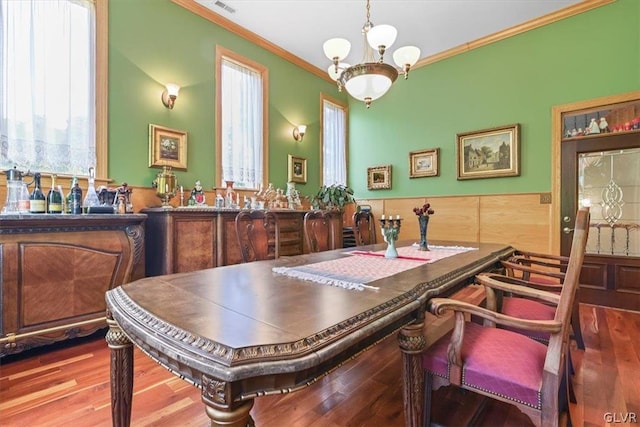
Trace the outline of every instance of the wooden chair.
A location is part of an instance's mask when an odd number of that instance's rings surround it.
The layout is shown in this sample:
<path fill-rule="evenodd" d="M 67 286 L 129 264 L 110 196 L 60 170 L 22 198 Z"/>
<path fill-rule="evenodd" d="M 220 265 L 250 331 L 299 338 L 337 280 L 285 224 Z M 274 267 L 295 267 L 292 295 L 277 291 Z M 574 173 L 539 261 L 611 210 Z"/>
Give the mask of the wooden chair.
<path fill-rule="evenodd" d="M 587 238 L 589 218 L 588 209 L 581 209 L 577 216 L 572 247 L 561 292 L 557 294 L 495 280 L 488 274 L 477 275 L 477 282 L 485 286 L 488 306 L 494 304 L 496 292 L 507 292 L 537 299 L 557 306 L 552 320 L 530 320 L 513 317 L 470 304 L 445 298 L 435 298 L 430 301 L 430 311 L 438 316 L 450 310 L 454 310 L 455 322 L 454 329 L 423 352 L 423 366 L 425 377 L 425 425 L 429 425 L 430 421 L 432 391 L 444 385 L 454 385 L 494 399 L 513 404 L 525 414 L 538 426 L 557 426 L 560 418 L 560 397 L 566 397 L 566 391 L 562 387 L 566 378 L 566 357 L 568 345 L 569 322 L 584 256 Z M 523 329 L 545 332 L 550 335 L 549 344 L 545 345 L 519 333 L 495 327 L 497 324 Z M 484 325 L 465 321 L 465 313 L 484 318 Z"/>
<path fill-rule="evenodd" d="M 236 215 L 235 222 L 236 233 L 243 263 L 260 260 L 275 259 L 279 257 L 279 228 L 277 218 L 273 213 L 263 210 L 242 210 Z M 270 246 L 270 238 L 275 242 Z"/>
<path fill-rule="evenodd" d="M 356 246 L 362 246 L 376 243 L 376 227 L 373 214 L 369 211 L 362 211 L 353 213 L 353 229 Z"/>
<path fill-rule="evenodd" d="M 521 280 L 514 283 L 532 287 L 541 290 L 558 293 L 561 291 L 569 258 L 565 256 L 545 254 L 522 251 L 518 251 L 515 255 L 508 260 L 502 262 L 506 275 Z M 550 318 L 554 312 L 529 301 L 505 297 L 499 309 L 502 313 L 519 317 L 518 313 L 524 313 L 525 318 L 541 319 Z M 584 350 L 585 348 L 582 332 L 579 313 L 579 285 L 572 310 L 571 321 L 573 336 L 579 349 Z M 546 343 L 548 337 L 538 334 L 533 337 Z"/>
<path fill-rule="evenodd" d="M 337 247 L 335 228 L 331 220 L 331 212 L 323 210 L 313 210 L 306 213 L 304 217 L 304 232 L 308 248 L 311 253 L 319 252 L 336 249 Z"/>

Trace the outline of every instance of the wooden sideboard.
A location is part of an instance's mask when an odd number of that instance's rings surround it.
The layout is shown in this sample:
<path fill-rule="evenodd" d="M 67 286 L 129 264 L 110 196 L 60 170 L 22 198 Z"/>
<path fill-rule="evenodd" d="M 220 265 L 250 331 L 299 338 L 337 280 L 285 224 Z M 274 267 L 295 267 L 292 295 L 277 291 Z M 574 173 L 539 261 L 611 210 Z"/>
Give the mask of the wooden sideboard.
<path fill-rule="evenodd" d="M 144 277 L 144 240 L 146 215 L 138 214 L 116 215 L 4 215 L 0 217 L 0 300 L 2 311 L 0 318 L 0 357 L 50 343 L 89 334 L 105 326 L 105 292 L 122 284 Z"/>
<path fill-rule="evenodd" d="M 208 268 L 241 263 L 241 255 L 235 231 L 235 218 L 239 209 L 221 209 L 210 207 L 182 207 L 178 208 L 148 208 L 141 211 L 148 216 L 146 227 L 146 276 L 151 276 L 194 271 Z M 271 211 L 275 213 L 279 224 L 279 256 L 299 255 L 308 252 L 304 241 L 303 222 L 305 211 L 301 210 L 276 209 Z M 342 224 L 336 217 L 335 226 L 341 230 Z M 275 245 L 275 235 L 270 240 L 270 245 Z"/>

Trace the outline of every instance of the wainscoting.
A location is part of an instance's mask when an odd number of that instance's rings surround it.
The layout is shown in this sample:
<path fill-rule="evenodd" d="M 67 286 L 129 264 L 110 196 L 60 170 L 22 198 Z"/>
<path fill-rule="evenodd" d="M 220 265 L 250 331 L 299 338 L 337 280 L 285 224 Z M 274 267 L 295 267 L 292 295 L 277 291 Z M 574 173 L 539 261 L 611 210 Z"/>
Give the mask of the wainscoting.
<path fill-rule="evenodd" d="M 550 197 L 548 193 L 531 193 L 529 194 L 456 196 L 448 197 L 373 199 L 361 199 L 357 202 L 362 205 L 370 205 L 377 220 L 382 214 L 394 216 L 399 215 L 403 219 L 399 239 L 419 239 L 419 226 L 412 209 L 421 206 L 428 201 L 436 212 L 428 223 L 428 241 L 443 240 L 494 243 L 507 243 L 518 249 L 546 253 L 554 253 L 553 237 L 551 233 L 552 205 L 541 203 L 541 198 Z"/>

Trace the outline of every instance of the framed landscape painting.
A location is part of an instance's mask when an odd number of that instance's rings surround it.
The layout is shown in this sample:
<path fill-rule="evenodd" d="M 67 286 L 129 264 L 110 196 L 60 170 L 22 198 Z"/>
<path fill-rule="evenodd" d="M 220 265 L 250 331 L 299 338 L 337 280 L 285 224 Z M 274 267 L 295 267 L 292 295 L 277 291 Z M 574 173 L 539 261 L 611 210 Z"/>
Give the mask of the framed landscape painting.
<path fill-rule="evenodd" d="M 519 124 L 511 125 L 457 134 L 457 180 L 484 178 L 520 176 L 520 163 L 519 154 L 520 150 L 519 131 Z"/>
<path fill-rule="evenodd" d="M 369 167 L 367 170 L 367 186 L 369 190 L 382 189 L 391 189 L 391 165 L 385 165 L 383 166 Z"/>
<path fill-rule="evenodd" d="M 426 149 L 417 151 L 413 151 L 409 153 L 410 178 L 426 177 L 431 176 L 438 176 L 439 148 L 435 148 L 431 149 Z"/>

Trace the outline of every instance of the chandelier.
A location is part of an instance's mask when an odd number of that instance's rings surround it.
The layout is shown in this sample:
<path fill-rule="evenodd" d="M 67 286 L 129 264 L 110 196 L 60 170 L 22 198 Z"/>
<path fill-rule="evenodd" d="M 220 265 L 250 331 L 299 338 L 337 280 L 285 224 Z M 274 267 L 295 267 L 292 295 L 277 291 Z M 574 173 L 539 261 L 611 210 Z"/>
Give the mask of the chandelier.
<path fill-rule="evenodd" d="M 341 62 L 349 53 L 351 46 L 350 42 L 343 38 L 334 38 L 326 41 L 323 45 L 324 54 L 334 63 L 328 68 L 328 75 L 337 82 L 339 92 L 344 87 L 351 96 L 364 102 L 368 109 L 372 101 L 381 97 L 387 92 L 400 73 L 407 79 L 410 68 L 418 61 L 420 54 L 420 48 L 413 46 L 401 47 L 394 52 L 393 59 L 400 69 L 383 62 L 384 53 L 395 41 L 398 31 L 391 25 L 374 25 L 370 20 L 370 0 L 366 1 L 366 21 L 362 29 L 364 52 L 362 62 L 352 66 L 346 63 Z M 375 61 L 374 50 L 379 53 L 379 60 Z"/>

